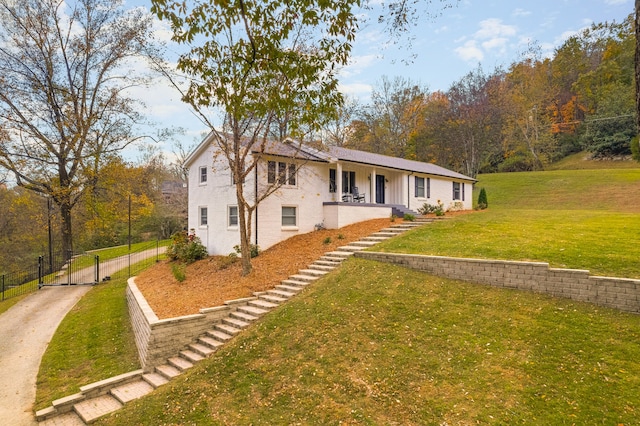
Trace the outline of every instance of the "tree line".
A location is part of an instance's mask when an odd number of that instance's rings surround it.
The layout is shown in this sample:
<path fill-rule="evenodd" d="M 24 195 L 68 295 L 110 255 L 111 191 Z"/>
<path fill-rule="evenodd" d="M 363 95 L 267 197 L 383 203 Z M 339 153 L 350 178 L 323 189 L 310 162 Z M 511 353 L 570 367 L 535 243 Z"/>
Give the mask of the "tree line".
<path fill-rule="evenodd" d="M 339 111 L 338 117 L 330 122 L 323 134 L 323 142 L 382 154 L 435 163 L 473 177 L 480 173 L 537 170 L 572 153 L 586 151 L 596 158 L 628 156 L 637 151 L 636 126 L 634 71 L 634 53 L 635 45 L 634 18 L 631 14 L 624 22 L 608 22 L 596 24 L 569 38 L 548 57 L 541 57 L 539 48 L 532 46 L 506 69 L 484 70 L 481 65 L 453 83 L 448 90 L 431 92 L 425 86 L 405 78 L 383 78 L 372 91 L 370 103 L 347 102 Z"/>

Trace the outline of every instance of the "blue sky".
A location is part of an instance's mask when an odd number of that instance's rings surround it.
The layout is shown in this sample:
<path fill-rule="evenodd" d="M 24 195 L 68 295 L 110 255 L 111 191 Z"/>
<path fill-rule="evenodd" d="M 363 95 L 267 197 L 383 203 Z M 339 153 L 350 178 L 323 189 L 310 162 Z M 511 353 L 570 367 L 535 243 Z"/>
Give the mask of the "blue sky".
<path fill-rule="evenodd" d="M 384 75 L 390 79 L 400 76 L 426 86 L 430 91 L 447 90 L 450 85 L 481 64 L 484 70 L 488 72 L 499 66 L 506 68 L 513 62 L 518 60 L 532 43 L 538 46 L 544 55 L 550 56 L 567 38 L 594 23 L 609 21 L 621 22 L 634 10 L 633 0 L 539 0 L 535 1 L 493 0 L 454 0 L 448 2 L 454 6 L 445 10 L 430 9 L 436 16 L 423 18 L 409 34 L 412 40 L 410 46 L 404 38 L 392 42 L 382 26 L 376 24 L 377 10 L 371 11 L 371 21 L 360 29 L 350 65 L 340 71 L 340 87 L 343 93 L 366 102 L 372 90 Z M 183 142 L 190 145 L 205 129 L 169 88 L 159 88 L 144 93 L 150 118 L 165 125 L 175 124 L 185 127 L 188 132 Z M 127 4 L 150 7 L 150 0 L 128 0 Z M 371 0 L 374 5 L 382 0 Z M 440 1 L 431 2 L 438 7 Z"/>

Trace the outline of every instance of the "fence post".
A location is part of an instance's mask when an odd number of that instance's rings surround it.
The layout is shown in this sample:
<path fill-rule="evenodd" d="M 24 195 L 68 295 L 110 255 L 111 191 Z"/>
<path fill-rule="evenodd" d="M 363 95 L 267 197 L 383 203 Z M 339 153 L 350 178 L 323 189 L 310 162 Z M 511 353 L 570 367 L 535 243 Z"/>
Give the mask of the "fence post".
<path fill-rule="evenodd" d="M 99 274 L 99 255 L 95 255 L 95 282 L 97 285 L 100 281 Z"/>
<path fill-rule="evenodd" d="M 3 274 L 2 277 L 2 301 L 6 300 L 5 299 L 5 275 L 7 274 Z"/>
<path fill-rule="evenodd" d="M 39 290 L 42 286 L 43 282 L 43 256 L 39 256 L 38 261 L 38 288 Z M 3 287 L 3 292 L 4 290 L 4 285 Z"/>

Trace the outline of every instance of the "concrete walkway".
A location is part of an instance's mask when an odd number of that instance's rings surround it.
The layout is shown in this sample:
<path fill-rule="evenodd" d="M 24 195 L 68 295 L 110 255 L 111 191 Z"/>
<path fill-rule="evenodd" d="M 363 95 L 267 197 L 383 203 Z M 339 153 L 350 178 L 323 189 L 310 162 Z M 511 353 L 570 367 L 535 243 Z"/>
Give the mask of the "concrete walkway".
<path fill-rule="evenodd" d="M 49 343 L 61 321 L 71 309 L 93 286 L 88 285 L 66 286 L 44 287 L 23 299 L 0 316 L 0 425 L 27 426 L 37 425 L 33 410 L 36 391 L 36 381 L 41 359 Z M 126 268 L 129 255 L 101 263 L 101 276 L 111 275 L 118 270 Z M 131 264 L 164 252 L 166 248 L 161 246 L 159 250 L 153 249 L 138 253 L 131 254 Z M 87 268 L 83 273 L 93 277 L 93 268 Z M 88 278 L 88 282 L 94 278 Z"/>
<path fill-rule="evenodd" d="M 64 317 L 83 295 L 90 290 L 91 286 L 63 286 L 59 287 L 46 287 L 28 296 L 12 307 L 0 316 L 0 417 L 2 424 L 17 426 L 37 425 L 33 411 L 36 391 L 36 380 L 41 359 L 53 334 Z"/>

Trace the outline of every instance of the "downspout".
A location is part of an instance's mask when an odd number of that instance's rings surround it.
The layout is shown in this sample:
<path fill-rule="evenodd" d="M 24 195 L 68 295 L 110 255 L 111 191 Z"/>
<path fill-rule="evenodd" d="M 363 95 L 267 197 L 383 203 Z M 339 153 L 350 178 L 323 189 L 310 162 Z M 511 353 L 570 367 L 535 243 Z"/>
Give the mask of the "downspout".
<path fill-rule="evenodd" d="M 258 241 L 258 203 L 257 205 L 258 199 L 258 164 L 256 164 L 256 166 L 254 170 L 254 202 L 256 206 L 254 215 L 255 217 L 255 243 L 256 247 L 259 246 Z"/>

